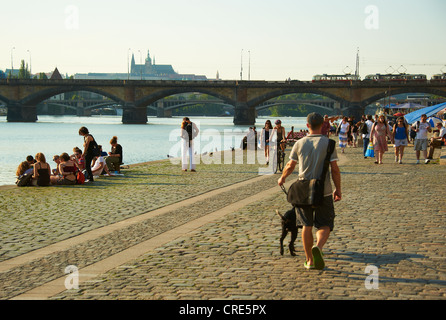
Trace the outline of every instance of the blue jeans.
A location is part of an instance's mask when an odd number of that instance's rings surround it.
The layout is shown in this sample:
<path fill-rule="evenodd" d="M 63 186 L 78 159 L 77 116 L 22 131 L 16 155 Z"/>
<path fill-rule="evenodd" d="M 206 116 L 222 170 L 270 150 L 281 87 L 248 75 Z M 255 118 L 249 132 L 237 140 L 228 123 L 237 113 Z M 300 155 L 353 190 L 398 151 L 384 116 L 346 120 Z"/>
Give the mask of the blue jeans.
<path fill-rule="evenodd" d="M 369 138 L 363 138 L 363 155 L 365 156 L 370 140 Z"/>

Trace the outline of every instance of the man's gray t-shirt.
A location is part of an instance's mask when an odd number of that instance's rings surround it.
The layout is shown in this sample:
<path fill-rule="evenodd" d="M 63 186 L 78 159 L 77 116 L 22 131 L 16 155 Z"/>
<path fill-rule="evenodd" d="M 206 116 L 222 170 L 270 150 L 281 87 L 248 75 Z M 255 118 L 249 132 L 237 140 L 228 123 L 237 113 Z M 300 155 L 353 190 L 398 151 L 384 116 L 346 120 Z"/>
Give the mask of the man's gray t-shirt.
<path fill-rule="evenodd" d="M 294 145 L 290 154 L 290 159 L 298 162 L 298 179 L 319 179 L 322 173 L 325 158 L 327 154 L 327 150 L 329 142 L 329 138 L 325 136 L 313 134 L 314 135 L 309 135 L 297 141 Z M 330 180 L 329 169 L 325 178 L 324 197 L 332 194 L 332 188 Z M 330 158 L 330 161 L 338 161 L 337 153 L 335 148 Z"/>

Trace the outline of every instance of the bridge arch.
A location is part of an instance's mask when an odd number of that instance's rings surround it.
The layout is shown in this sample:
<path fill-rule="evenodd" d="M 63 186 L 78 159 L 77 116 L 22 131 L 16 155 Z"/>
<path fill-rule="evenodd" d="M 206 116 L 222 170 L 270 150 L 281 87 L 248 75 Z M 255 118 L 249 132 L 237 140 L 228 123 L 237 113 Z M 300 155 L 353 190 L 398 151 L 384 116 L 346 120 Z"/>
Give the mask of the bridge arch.
<path fill-rule="evenodd" d="M 269 104 L 267 104 L 259 106 L 256 107 L 256 111 L 260 111 L 277 105 L 286 105 L 293 104 L 288 101 L 284 100 L 285 101 L 279 101 Z M 303 101 L 302 105 L 318 108 L 329 111 L 333 111 L 335 109 L 333 108 L 324 106 L 316 104 L 308 103 L 304 103 Z"/>
<path fill-rule="evenodd" d="M 235 101 L 234 101 L 226 96 L 214 91 L 200 88 L 195 89 L 185 88 L 186 89 L 180 88 L 175 88 L 173 89 L 163 90 L 146 96 L 134 102 L 136 107 L 145 107 L 150 105 L 157 101 L 173 95 L 188 93 L 194 93 L 196 92 L 206 94 L 217 98 L 221 100 L 226 104 L 233 106 L 235 106 Z"/>
<path fill-rule="evenodd" d="M 192 105 L 201 104 L 212 104 L 217 105 L 228 106 L 234 108 L 234 106 L 223 102 L 217 102 L 210 100 L 201 100 L 203 101 L 199 101 L 187 102 L 185 103 L 167 107 L 166 106 L 165 110 L 172 110 L 177 109 L 188 106 Z M 155 108 L 151 107 L 153 108 L 151 109 L 157 109 Z"/>
<path fill-rule="evenodd" d="M 441 96 L 446 97 L 446 91 L 440 90 L 433 88 L 427 88 L 416 87 L 412 88 L 402 88 L 394 89 L 390 88 L 390 90 L 374 95 L 362 101 L 361 104 L 364 107 L 380 100 L 387 97 L 406 93 L 419 93 L 432 94 Z"/>
<path fill-rule="evenodd" d="M 265 94 L 259 96 L 247 102 L 249 106 L 256 107 L 264 102 L 269 100 L 283 95 L 299 93 L 304 93 L 315 94 L 327 97 L 338 102 L 342 104 L 347 102 L 347 101 L 335 95 L 328 92 L 325 92 L 321 90 L 308 88 L 286 88 L 288 89 L 277 90 L 271 91 Z"/>
<path fill-rule="evenodd" d="M 41 90 L 35 93 L 33 93 L 24 98 L 19 102 L 25 105 L 36 105 L 54 96 L 65 93 L 71 92 L 82 91 L 91 92 L 105 96 L 118 103 L 119 104 L 124 104 L 124 101 L 116 96 L 105 91 L 100 90 L 93 87 L 75 86 L 68 87 L 55 87 Z"/>
<path fill-rule="evenodd" d="M 2 95 L 0 95 L 0 102 L 2 102 L 6 104 L 8 104 L 10 100 Z"/>

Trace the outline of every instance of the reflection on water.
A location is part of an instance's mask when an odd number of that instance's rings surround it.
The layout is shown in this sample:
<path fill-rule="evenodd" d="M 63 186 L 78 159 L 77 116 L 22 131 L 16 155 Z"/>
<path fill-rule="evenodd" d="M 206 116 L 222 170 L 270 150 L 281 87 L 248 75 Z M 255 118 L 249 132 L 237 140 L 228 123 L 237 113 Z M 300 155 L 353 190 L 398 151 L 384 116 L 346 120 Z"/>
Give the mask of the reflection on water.
<path fill-rule="evenodd" d="M 110 150 L 109 140 L 116 135 L 119 143 L 123 146 L 124 163 L 131 164 L 157 160 L 166 159 L 168 154 L 172 156 L 181 156 L 177 154 L 171 154 L 171 150 L 178 151 L 179 138 L 176 132 L 180 126 L 182 117 L 164 118 L 148 118 L 148 123 L 143 125 L 130 125 L 122 124 L 120 116 L 79 117 L 75 116 L 39 116 L 39 120 L 34 123 L 8 123 L 4 115 L 0 119 L 0 130 L 1 134 L 0 143 L 0 162 L 1 166 L 0 175 L 0 185 L 14 184 L 16 170 L 19 163 L 25 160 L 27 155 L 34 155 L 39 152 L 44 153 L 51 167 L 55 168 L 55 163 L 51 161 L 53 155 L 65 152 L 72 154 L 73 147 L 83 147 L 83 138 L 77 134 L 80 126 L 86 126 L 99 144 L 103 145 L 104 152 Z M 249 126 L 233 126 L 233 117 L 191 117 L 191 120 L 199 125 L 201 142 L 197 151 L 201 153 L 216 150 L 228 149 L 232 147 L 239 148 L 241 141 Z M 305 118 L 282 118 L 282 124 L 288 132 L 293 125 L 296 130 L 305 129 Z M 262 128 L 267 118 L 258 118 L 256 124 L 258 131 Z M 273 124 L 275 119 L 271 118 Z"/>

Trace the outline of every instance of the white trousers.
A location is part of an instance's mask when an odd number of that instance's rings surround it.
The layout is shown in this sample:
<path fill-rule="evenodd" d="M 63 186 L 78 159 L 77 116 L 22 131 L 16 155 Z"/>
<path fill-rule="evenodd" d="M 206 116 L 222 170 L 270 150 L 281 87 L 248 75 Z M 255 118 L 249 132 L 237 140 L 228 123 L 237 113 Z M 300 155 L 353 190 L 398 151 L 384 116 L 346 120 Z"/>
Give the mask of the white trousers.
<path fill-rule="evenodd" d="M 194 148 L 194 145 L 193 140 L 186 139 L 182 139 L 182 170 L 184 170 L 188 169 L 188 157 L 189 159 L 189 169 L 191 170 L 195 170 Z"/>

